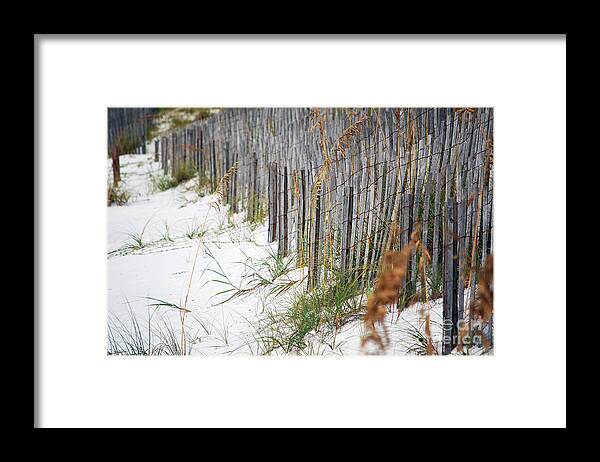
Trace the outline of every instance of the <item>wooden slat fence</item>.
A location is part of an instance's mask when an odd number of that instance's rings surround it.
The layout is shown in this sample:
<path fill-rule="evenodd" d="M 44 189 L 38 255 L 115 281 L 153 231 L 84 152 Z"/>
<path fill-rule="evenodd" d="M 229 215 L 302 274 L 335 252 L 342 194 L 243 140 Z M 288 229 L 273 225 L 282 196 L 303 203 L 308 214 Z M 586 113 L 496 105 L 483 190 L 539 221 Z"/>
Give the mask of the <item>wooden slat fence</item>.
<path fill-rule="evenodd" d="M 478 267 L 493 250 L 493 176 L 491 172 L 493 141 L 493 108 L 344 108 L 322 109 L 288 108 L 232 108 L 222 110 L 210 117 L 156 140 L 165 174 L 171 173 L 182 163 L 191 164 L 214 190 L 220 178 L 237 162 L 237 168 L 226 199 L 234 211 L 243 211 L 250 220 L 262 213 L 266 214 L 268 241 L 277 243 L 280 255 L 295 254 L 299 266 L 308 266 L 309 287 L 315 287 L 338 271 L 356 277 L 366 287 L 374 282 L 384 250 L 397 250 L 408 243 L 410 233 L 420 224 L 421 238 L 432 258 L 428 276 L 432 291 L 443 298 L 445 322 L 451 324 L 442 350 L 445 355 L 456 345 L 457 323 L 467 315 L 468 301 L 474 298 Z M 417 256 L 413 255 L 406 279 L 407 288 L 417 289 Z"/>
<path fill-rule="evenodd" d="M 157 108 L 108 108 L 108 152 L 110 153 L 117 143 L 124 147 L 126 152 L 122 154 L 146 154 L 146 137 L 148 125 L 157 112 Z"/>

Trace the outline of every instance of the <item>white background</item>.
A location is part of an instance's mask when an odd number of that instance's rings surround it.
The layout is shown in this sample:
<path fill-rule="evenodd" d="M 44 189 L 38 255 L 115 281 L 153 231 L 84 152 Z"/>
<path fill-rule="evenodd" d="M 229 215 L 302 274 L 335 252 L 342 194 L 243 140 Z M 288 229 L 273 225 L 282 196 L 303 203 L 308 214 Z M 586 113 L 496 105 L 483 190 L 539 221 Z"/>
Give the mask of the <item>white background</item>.
<path fill-rule="evenodd" d="M 238 426 L 383 426 L 406 427 L 453 426 L 566 426 L 566 38 L 516 40 L 381 38 L 332 40 L 166 38 L 158 39 L 64 39 L 46 36 L 37 38 L 38 114 L 39 222 L 39 326 L 39 426 L 199 427 Z M 494 106 L 495 164 L 495 357 L 344 357 L 329 358 L 106 357 L 106 108 L 110 106 Z"/>

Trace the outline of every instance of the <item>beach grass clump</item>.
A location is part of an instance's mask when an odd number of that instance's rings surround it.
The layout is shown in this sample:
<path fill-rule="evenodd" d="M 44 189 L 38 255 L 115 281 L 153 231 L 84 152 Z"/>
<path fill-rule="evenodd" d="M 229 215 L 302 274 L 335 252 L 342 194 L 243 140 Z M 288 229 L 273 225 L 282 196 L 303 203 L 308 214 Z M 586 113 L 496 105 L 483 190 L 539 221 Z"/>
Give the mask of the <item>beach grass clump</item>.
<path fill-rule="evenodd" d="M 115 205 L 120 206 L 124 205 L 128 203 L 131 197 L 131 193 L 120 186 L 116 186 L 113 184 L 109 184 L 107 187 L 107 206 Z"/>
<path fill-rule="evenodd" d="M 151 184 L 152 190 L 160 192 L 165 191 L 174 187 L 178 185 L 175 179 L 169 175 L 160 175 L 154 176 L 154 174 L 151 178 Z"/>
<path fill-rule="evenodd" d="M 285 353 L 301 353 L 311 346 L 311 342 L 315 340 L 321 344 L 329 345 L 333 348 L 335 344 L 335 338 L 339 329 L 352 320 L 359 318 L 363 309 L 360 284 L 356 278 L 344 271 L 335 270 L 329 282 L 310 291 L 297 294 L 292 297 L 286 309 L 282 311 L 271 311 L 267 312 L 263 328 L 259 332 L 259 339 L 262 344 L 264 354 L 269 354 L 276 350 L 280 350 Z"/>
<path fill-rule="evenodd" d="M 189 164 L 183 163 L 176 166 L 172 175 L 153 175 L 150 177 L 151 189 L 154 191 L 161 192 L 175 187 L 182 183 L 191 179 L 197 175 L 197 170 Z"/>
<path fill-rule="evenodd" d="M 186 338 L 186 342 L 180 342 L 178 327 L 174 326 L 168 317 L 161 313 L 157 313 L 157 309 L 186 309 L 173 304 L 148 297 L 153 303 L 148 303 L 146 317 L 136 313 L 127 300 L 128 311 L 126 317 L 120 317 L 113 314 L 109 316 L 107 335 L 107 355 L 145 356 L 168 355 L 189 355 L 192 351 L 192 347 L 200 339 L 196 338 Z"/>
<path fill-rule="evenodd" d="M 175 181 L 177 185 L 181 183 L 189 180 L 193 178 L 197 175 L 197 171 L 195 167 L 188 163 L 182 163 L 177 165 L 174 171 L 172 176 Z"/>

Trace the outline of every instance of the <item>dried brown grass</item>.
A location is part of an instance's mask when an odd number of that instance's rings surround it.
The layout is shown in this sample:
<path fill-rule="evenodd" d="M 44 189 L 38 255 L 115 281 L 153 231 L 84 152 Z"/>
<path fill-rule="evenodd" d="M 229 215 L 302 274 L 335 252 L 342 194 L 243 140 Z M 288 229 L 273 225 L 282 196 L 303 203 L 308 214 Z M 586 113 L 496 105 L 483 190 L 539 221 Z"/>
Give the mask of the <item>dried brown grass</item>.
<path fill-rule="evenodd" d="M 215 190 L 219 203 L 224 203 L 227 195 L 228 190 L 231 180 L 237 171 L 238 167 L 238 162 L 235 162 L 219 181 Z"/>
<path fill-rule="evenodd" d="M 465 107 L 463 108 L 456 108 L 455 110 L 457 114 L 462 115 L 476 115 L 477 111 L 477 108 L 473 107 Z"/>
<path fill-rule="evenodd" d="M 482 341 L 484 351 L 490 350 L 491 344 L 491 340 L 483 333 L 483 326 L 492 322 L 493 310 L 493 256 L 489 255 L 486 259 L 484 266 L 478 270 L 478 275 L 477 290 L 475 298 L 469 305 L 469 322 L 463 324 L 459 333 L 457 346 L 457 350 L 462 353 L 466 343 L 470 343 L 474 337 L 480 337 Z"/>
<path fill-rule="evenodd" d="M 476 268 L 475 262 L 477 253 L 479 230 L 482 214 L 483 197 L 487 184 L 491 177 L 492 172 L 493 154 L 493 143 L 491 139 L 486 139 L 486 155 L 483 168 L 484 176 L 484 181 L 479 191 L 476 214 L 476 222 L 471 250 L 471 268 Z M 472 274 L 471 272 L 467 285 L 469 287 L 473 281 L 472 280 Z"/>
<path fill-rule="evenodd" d="M 334 258 L 333 238 L 329 213 L 331 209 L 331 192 L 330 187 L 323 188 L 324 184 L 329 186 L 327 181 L 332 163 L 324 124 L 326 119 L 326 114 L 322 113 L 319 108 L 314 108 L 310 110 L 310 119 L 313 124 L 309 129 L 311 131 L 318 128 L 319 132 L 319 144 L 323 157 L 323 162 L 315 178 L 311 194 L 311 208 L 316 211 L 317 198 L 320 199 L 321 207 L 324 207 L 325 211 L 323 218 L 323 229 L 325 230 L 323 252 L 323 267 L 332 271 Z M 314 261 L 314 251 L 311 246 L 309 257 L 309 262 Z"/>
<path fill-rule="evenodd" d="M 479 270 L 477 291 L 475 300 L 471 303 L 470 308 L 471 318 L 474 320 L 479 320 L 487 323 L 491 319 L 493 312 L 493 256 L 489 255 L 487 258 L 483 268 Z"/>
<path fill-rule="evenodd" d="M 310 111 L 310 118 L 313 123 L 313 126 L 309 128 L 309 132 L 317 128 L 319 129 L 320 139 L 320 145 L 322 153 L 326 162 L 329 162 L 327 139 L 324 127 L 324 123 L 326 119 L 326 115 L 322 113 L 319 108 L 312 108 Z"/>
<path fill-rule="evenodd" d="M 337 153 L 341 154 L 344 159 L 351 145 L 353 138 L 361 132 L 362 128 L 365 123 L 369 118 L 368 114 L 363 114 L 358 120 L 345 129 L 341 136 L 337 141 L 334 148 Z"/>
<path fill-rule="evenodd" d="M 313 124 L 309 130 L 312 131 L 318 127 L 319 133 L 319 143 L 323 157 L 323 164 L 316 175 L 311 195 L 312 206 L 314 207 L 317 196 L 321 194 L 322 185 L 327 177 L 331 163 L 331 159 L 328 153 L 327 139 L 324 128 L 325 115 L 321 113 L 320 108 L 314 108 L 310 110 L 310 117 Z"/>
<path fill-rule="evenodd" d="M 386 326 L 383 322 L 388 311 L 388 306 L 397 302 L 407 270 L 407 265 L 413 252 L 420 244 L 418 227 L 411 235 L 410 242 L 399 251 L 389 251 L 383 256 L 382 261 L 381 273 L 375 285 L 373 292 L 367 300 L 367 311 L 364 317 L 364 323 L 366 332 L 361 341 L 361 348 L 363 348 L 370 342 L 374 343 L 383 352 L 389 344 L 389 338 Z M 378 332 L 377 326 L 381 326 L 383 336 Z"/>

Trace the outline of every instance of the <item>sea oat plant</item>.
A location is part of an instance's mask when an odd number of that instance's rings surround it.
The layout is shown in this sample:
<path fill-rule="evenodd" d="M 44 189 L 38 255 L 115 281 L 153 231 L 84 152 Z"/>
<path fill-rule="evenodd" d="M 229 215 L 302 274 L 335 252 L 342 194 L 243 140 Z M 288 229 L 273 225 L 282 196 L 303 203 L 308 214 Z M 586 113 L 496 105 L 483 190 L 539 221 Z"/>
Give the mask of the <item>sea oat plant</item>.
<path fill-rule="evenodd" d="M 409 243 L 399 251 L 389 251 L 383 256 L 382 269 L 373 291 L 367 301 L 367 311 L 364 317 L 364 323 L 366 332 L 361 341 L 361 347 L 363 348 L 370 342 L 375 343 L 379 350 L 383 352 L 387 347 L 389 343 L 389 337 L 384 321 L 388 311 L 388 306 L 398 301 L 401 288 L 406 273 L 409 260 L 412 253 L 420 242 L 418 237 L 419 231 L 418 226 L 411 235 Z M 383 337 L 378 331 L 377 326 L 381 326 L 383 333 Z"/>

